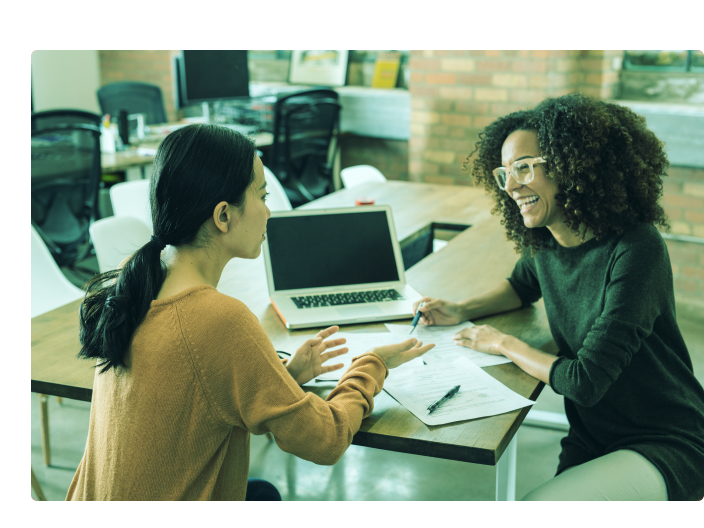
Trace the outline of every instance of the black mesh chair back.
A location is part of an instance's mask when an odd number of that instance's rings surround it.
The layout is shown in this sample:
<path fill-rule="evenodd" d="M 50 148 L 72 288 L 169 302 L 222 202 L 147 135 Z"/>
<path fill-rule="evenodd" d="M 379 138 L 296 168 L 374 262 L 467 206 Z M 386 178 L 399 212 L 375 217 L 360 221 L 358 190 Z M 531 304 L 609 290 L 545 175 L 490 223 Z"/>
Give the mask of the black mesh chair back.
<path fill-rule="evenodd" d="M 100 142 L 100 127 L 91 123 L 67 123 L 48 126 L 44 113 L 32 114 L 31 157 L 31 210 L 32 224 L 43 239 L 59 266 L 72 266 L 84 258 L 90 248 L 89 225 L 97 217 L 97 198 L 101 175 Z"/>
<path fill-rule="evenodd" d="M 294 207 L 321 197 L 333 191 L 332 167 L 339 128 L 339 115 L 341 107 L 336 91 L 325 89 L 316 89 L 291 94 L 280 97 L 275 104 L 274 113 L 274 135 L 270 158 L 267 164 L 282 184 L 291 202 Z"/>
<path fill-rule="evenodd" d="M 125 110 L 130 114 L 142 113 L 146 115 L 145 121 L 147 125 L 164 123 L 167 121 L 161 88 L 154 85 L 137 82 L 119 82 L 102 86 L 97 92 L 99 103 L 103 114 L 110 114 L 113 119 L 117 118 L 119 110 Z"/>
<path fill-rule="evenodd" d="M 70 109 L 59 109 L 53 110 L 38 112 L 32 114 L 31 127 L 32 133 L 54 127 L 58 125 L 79 124 L 84 124 L 100 126 L 101 118 L 99 115 L 85 111 Z"/>

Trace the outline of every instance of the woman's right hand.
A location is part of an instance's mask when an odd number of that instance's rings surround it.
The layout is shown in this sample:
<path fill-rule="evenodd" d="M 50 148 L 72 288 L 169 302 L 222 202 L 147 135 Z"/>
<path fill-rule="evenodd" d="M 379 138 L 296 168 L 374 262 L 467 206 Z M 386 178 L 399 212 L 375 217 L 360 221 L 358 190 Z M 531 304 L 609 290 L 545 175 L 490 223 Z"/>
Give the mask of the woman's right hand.
<path fill-rule="evenodd" d="M 464 314 L 460 304 L 438 299 L 428 297 L 424 297 L 413 304 L 413 314 L 415 315 L 421 302 L 426 304 L 420 308 L 421 314 L 420 323 L 427 326 L 435 325 L 440 326 L 455 325 L 459 324 L 465 320 Z"/>
<path fill-rule="evenodd" d="M 389 369 L 395 368 L 411 360 L 421 356 L 433 348 L 436 344 L 431 344 L 423 345 L 423 343 L 414 338 L 412 338 L 400 343 L 382 346 L 370 349 L 369 352 L 375 353 L 381 357 Z"/>

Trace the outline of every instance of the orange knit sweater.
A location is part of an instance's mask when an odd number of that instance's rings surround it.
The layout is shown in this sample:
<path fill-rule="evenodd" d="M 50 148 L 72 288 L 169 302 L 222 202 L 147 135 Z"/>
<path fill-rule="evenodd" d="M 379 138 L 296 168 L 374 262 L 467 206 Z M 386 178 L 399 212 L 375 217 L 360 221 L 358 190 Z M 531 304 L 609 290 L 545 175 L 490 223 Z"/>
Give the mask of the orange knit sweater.
<path fill-rule="evenodd" d="M 349 446 L 362 421 L 373 409 L 373 399 L 381 390 L 388 371 L 382 359 L 374 353 L 359 356 L 325 401 L 313 394 L 304 392 L 288 373 L 254 314 L 242 303 L 208 286 L 197 286 L 166 299 L 153 301 L 145 319 L 136 331 L 123 368 L 95 375 L 88 439 L 85 452 L 68 491 L 67 500 L 245 500 L 251 435 L 272 432 L 280 449 L 319 464 L 335 464 Z"/>

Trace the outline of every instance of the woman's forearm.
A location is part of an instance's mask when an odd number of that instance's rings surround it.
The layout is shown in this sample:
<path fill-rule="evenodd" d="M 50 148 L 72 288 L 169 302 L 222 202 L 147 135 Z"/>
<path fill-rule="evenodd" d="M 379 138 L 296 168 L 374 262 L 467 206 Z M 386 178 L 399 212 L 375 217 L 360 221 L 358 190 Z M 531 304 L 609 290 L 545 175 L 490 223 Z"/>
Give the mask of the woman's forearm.
<path fill-rule="evenodd" d="M 516 292 L 507 280 L 504 280 L 496 287 L 488 292 L 468 299 L 460 303 L 464 312 L 465 319 L 470 320 L 486 316 L 517 309 L 521 307 L 522 303 Z"/>
<path fill-rule="evenodd" d="M 532 347 L 524 342 L 512 336 L 506 335 L 498 345 L 497 350 L 512 361 L 525 372 L 549 385 L 549 375 L 551 366 L 558 358 L 553 355 Z"/>
<path fill-rule="evenodd" d="M 549 377 L 550 369 L 557 357 L 539 350 L 512 336 L 508 335 L 499 342 L 497 351 L 513 361 L 517 366 L 530 375 L 549 385 Z M 492 290 L 482 295 L 466 301 L 469 312 L 475 314 L 467 318 L 471 319 L 517 309 L 521 307 L 522 302 L 507 279 Z"/>

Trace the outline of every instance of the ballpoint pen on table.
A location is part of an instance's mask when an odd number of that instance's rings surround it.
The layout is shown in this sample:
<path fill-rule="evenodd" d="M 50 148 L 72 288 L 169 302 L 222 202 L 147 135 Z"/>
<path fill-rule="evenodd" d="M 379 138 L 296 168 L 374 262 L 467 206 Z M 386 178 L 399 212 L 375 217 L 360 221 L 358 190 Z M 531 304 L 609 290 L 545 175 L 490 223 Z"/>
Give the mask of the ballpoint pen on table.
<path fill-rule="evenodd" d="M 423 305 L 424 307 L 425 302 L 422 302 L 418 307 L 417 311 L 412 321 L 411 325 L 412 327 L 409 333 L 409 335 L 414 331 L 419 321 L 422 314 L 421 313 L 420 309 Z"/>
<path fill-rule="evenodd" d="M 456 395 L 459 392 L 460 386 L 459 384 L 451 389 L 441 398 L 432 404 L 427 408 L 428 414 L 432 413 L 440 406 Z"/>

